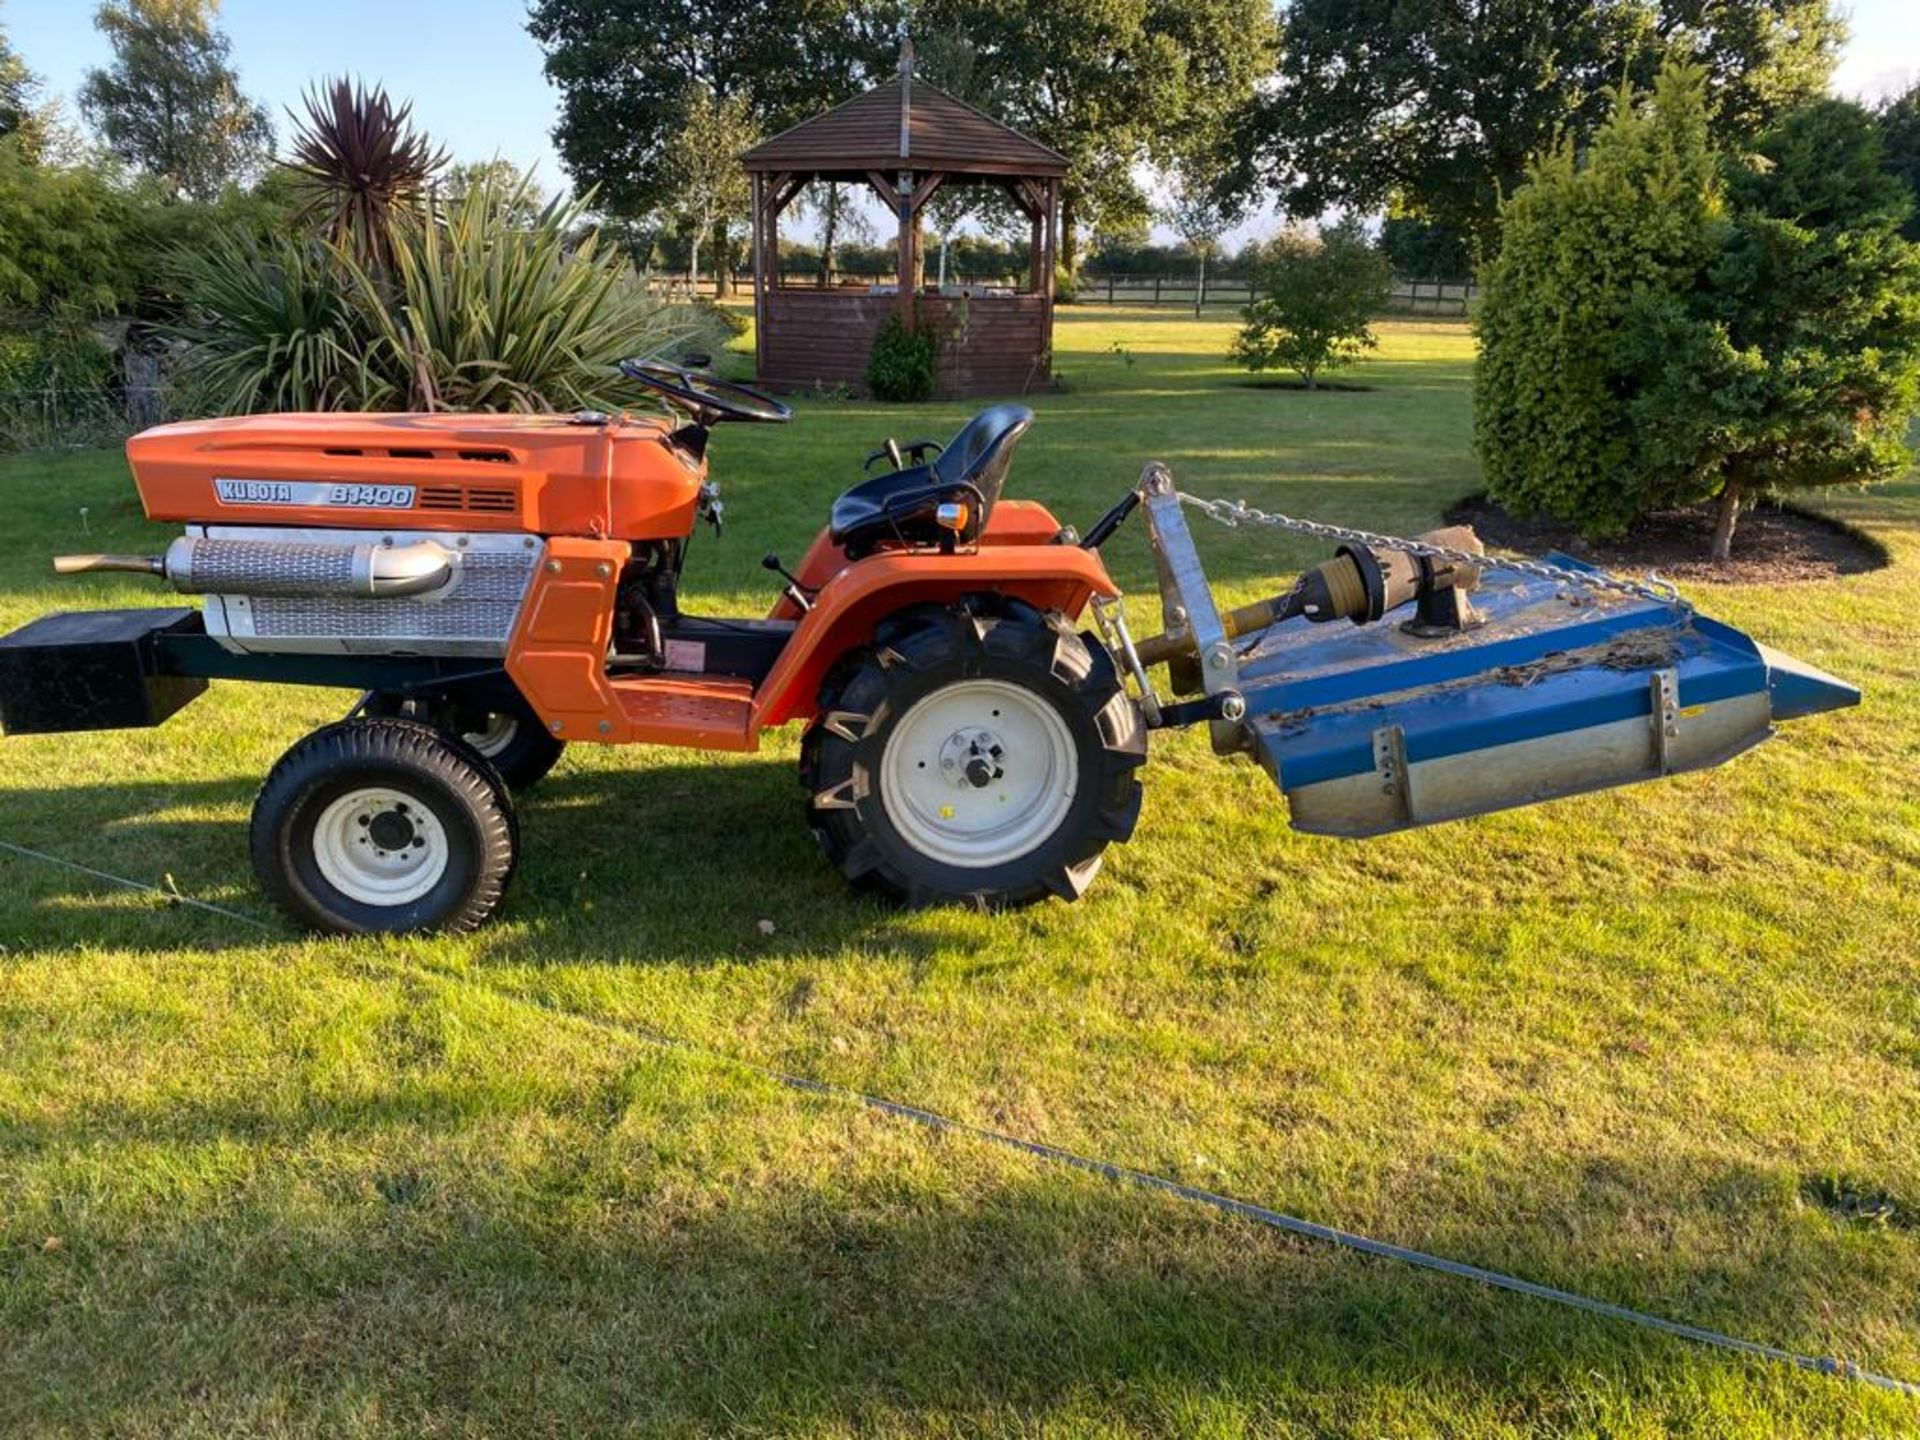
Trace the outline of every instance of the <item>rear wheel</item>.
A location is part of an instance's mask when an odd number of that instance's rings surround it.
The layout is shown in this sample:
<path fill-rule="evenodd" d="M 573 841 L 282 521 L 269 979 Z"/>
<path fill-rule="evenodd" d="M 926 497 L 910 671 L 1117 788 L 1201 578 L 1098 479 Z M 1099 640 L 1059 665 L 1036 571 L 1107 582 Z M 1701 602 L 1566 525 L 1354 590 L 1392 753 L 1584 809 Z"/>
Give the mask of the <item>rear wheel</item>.
<path fill-rule="evenodd" d="M 803 740 L 802 782 L 809 791 L 809 820 L 825 851 L 849 878 L 916 904 L 959 902 L 1013 908 L 1052 894 L 1075 899 L 1093 879 L 1107 845 L 1131 837 L 1142 794 L 1136 772 L 1146 755 L 1145 727 L 1103 646 L 1074 632 L 1066 618 L 1002 597 L 971 597 L 956 607 L 916 606 L 882 623 L 873 644 L 843 660 L 823 686 L 819 718 Z"/>
<path fill-rule="evenodd" d="M 361 713 L 374 716 L 412 718 L 429 723 L 456 737 L 487 759 L 513 791 L 520 792 L 532 787 L 555 766 L 565 747 L 518 697 L 491 697 L 482 701 L 449 700 L 437 703 L 414 700 L 396 693 L 374 692 L 365 699 Z"/>
<path fill-rule="evenodd" d="M 252 860 L 262 884 L 279 905 L 303 925 L 331 933 L 466 932 L 486 920 L 498 906 L 515 864 L 517 829 L 506 788 L 485 759 L 433 727 L 400 718 L 348 720 L 319 730 L 294 746 L 271 771 L 255 803 L 251 828 Z"/>

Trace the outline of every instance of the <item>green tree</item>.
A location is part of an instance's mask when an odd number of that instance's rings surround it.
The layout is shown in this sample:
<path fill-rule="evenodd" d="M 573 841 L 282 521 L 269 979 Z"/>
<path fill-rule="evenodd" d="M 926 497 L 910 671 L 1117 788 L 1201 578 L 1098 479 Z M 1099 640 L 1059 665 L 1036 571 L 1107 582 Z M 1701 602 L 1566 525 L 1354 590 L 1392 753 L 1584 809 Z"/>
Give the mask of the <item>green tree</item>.
<path fill-rule="evenodd" d="M 502 157 L 497 156 L 489 160 L 460 162 L 449 165 L 439 179 L 436 187 L 450 210 L 457 210 L 469 197 L 485 192 L 504 206 L 504 219 L 515 228 L 526 228 L 535 222 L 548 203 L 548 197 L 531 172 Z"/>
<path fill-rule="evenodd" d="M 1396 205 L 1391 205 L 1382 225 L 1379 244 L 1399 275 L 1414 279 L 1457 280 L 1472 276 L 1475 266 L 1467 238 L 1458 227 L 1427 220 L 1407 213 Z"/>
<path fill-rule="evenodd" d="M 893 0 L 728 0 L 646 0 L 531 0 L 528 29 L 545 51 L 545 74 L 561 92 L 560 118 L 553 139 L 576 186 L 595 189 L 600 204 L 616 215 L 641 217 L 673 203 L 668 157 L 688 85 L 702 86 L 719 101 L 745 99 L 757 128 L 770 133 L 855 94 L 870 77 L 892 72 L 900 10 Z"/>
<path fill-rule="evenodd" d="M 874 227 L 858 204 L 858 187 L 839 182 L 817 182 L 804 189 L 792 208 L 814 216 L 820 238 L 818 283 L 824 287 L 834 284 L 840 250 L 846 245 L 858 246 L 873 243 Z M 941 200 L 937 191 L 934 202 Z"/>
<path fill-rule="evenodd" d="M 0 310 L 30 311 L 42 316 L 68 311 L 90 316 L 106 313 L 133 301 L 139 277 L 132 196 L 93 167 L 59 168 L 31 164 L 15 141 L 0 141 Z"/>
<path fill-rule="evenodd" d="M 12 140 L 26 160 L 38 160 L 44 140 L 40 102 L 41 82 L 13 49 L 4 30 L 0 27 L 0 142 Z"/>
<path fill-rule="evenodd" d="M 1269 0 L 1056 0 L 1040 7 L 1023 0 L 923 0 L 915 21 L 949 35 L 967 36 L 976 70 L 991 78 L 983 108 L 1066 156 L 1070 167 L 1062 192 L 1060 259 L 1070 274 L 1077 270 L 1083 233 L 1147 219 L 1151 205 L 1136 176 L 1143 162 L 1174 162 L 1195 133 L 1212 134 L 1272 67 L 1275 32 Z"/>
<path fill-rule="evenodd" d="M 95 23 L 111 43 L 116 59 L 109 68 L 89 70 L 81 88 L 81 109 L 116 156 L 168 181 L 179 192 L 199 200 L 212 200 L 226 184 L 258 174 L 272 154 L 273 130 L 266 111 L 240 91 L 237 73 L 228 62 L 230 43 L 216 26 L 217 0 L 109 0 L 97 11 Z"/>
<path fill-rule="evenodd" d="M 1899 180 L 1883 171 L 1880 139 L 1872 115 L 1848 101 L 1823 100 L 1793 113 L 1728 165 L 1729 216 L 1702 282 L 1668 297 L 1648 297 L 1627 329 L 1624 350 L 1636 381 L 1622 417 L 1640 439 L 1636 457 L 1651 492 L 1683 502 L 1718 498 L 1712 558 L 1728 558 L 1741 505 L 1754 497 L 1802 487 L 1889 479 L 1904 472 L 1914 457 L 1906 436 L 1920 403 L 1920 249 L 1898 235 L 1912 202 Z"/>
<path fill-rule="evenodd" d="M 1915 207 L 1902 229 L 1903 238 L 1920 242 L 1920 80 L 1916 82 L 1903 93 L 1888 100 L 1880 109 L 1877 117 L 1881 128 L 1885 170 L 1904 183 Z"/>
<path fill-rule="evenodd" d="M 1353 363 L 1376 344 L 1369 322 L 1390 293 L 1392 278 L 1389 262 L 1370 242 L 1359 222 L 1351 217 L 1317 234 L 1296 228 L 1282 232 L 1267 245 L 1255 281 L 1256 299 L 1243 311 L 1246 323 L 1231 346 L 1230 357 L 1249 370 L 1290 369 L 1301 375 L 1310 391 L 1316 387 L 1319 372 Z"/>
<path fill-rule="evenodd" d="M 1616 91 L 1612 113 L 1582 157 L 1567 140 L 1534 162 L 1527 181 L 1503 207 L 1503 242 L 1496 258 L 1484 268 L 1478 328 L 1481 354 L 1475 373 L 1475 440 L 1490 492 L 1516 512 L 1548 512 L 1596 534 L 1617 531 L 1648 510 L 1676 498 L 1657 485 L 1640 460 L 1631 403 L 1641 380 L 1623 335 L 1648 298 L 1681 294 L 1702 274 L 1715 249 L 1714 225 L 1723 205 L 1707 123 L 1707 75 L 1696 65 L 1663 69 L 1645 106 L 1626 86 Z"/>
<path fill-rule="evenodd" d="M 1717 138 L 1748 137 L 1798 104 L 1823 92 L 1845 30 L 1826 0 L 1512 0 L 1462 6 L 1447 0 L 1290 0 L 1284 15 L 1285 46 L 1278 72 L 1235 128 L 1240 184 L 1275 191 L 1288 211 L 1312 215 L 1330 206 L 1373 211 L 1397 201 L 1407 213 L 1462 229 L 1486 255 L 1496 247 L 1499 197 L 1522 182 L 1531 159 L 1566 138 L 1582 143 L 1609 115 L 1609 93 L 1625 78 L 1644 89 L 1665 60 L 1687 60 L 1702 66 Z"/>
<path fill-rule="evenodd" d="M 723 250 L 731 223 L 746 212 L 750 202 L 750 182 L 737 157 L 759 137 L 745 96 L 719 97 L 703 85 L 692 84 L 683 92 L 679 116 L 664 147 L 663 171 L 672 195 L 666 208 L 680 223 L 690 242 L 689 282 L 697 294 L 701 246 L 716 233 Z"/>

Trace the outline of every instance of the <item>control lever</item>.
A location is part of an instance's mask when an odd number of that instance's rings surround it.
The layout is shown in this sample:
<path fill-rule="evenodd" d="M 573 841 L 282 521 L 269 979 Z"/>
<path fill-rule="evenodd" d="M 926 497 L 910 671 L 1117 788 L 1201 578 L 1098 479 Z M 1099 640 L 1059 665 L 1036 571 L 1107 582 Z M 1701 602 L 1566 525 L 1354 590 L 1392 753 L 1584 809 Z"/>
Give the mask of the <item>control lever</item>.
<path fill-rule="evenodd" d="M 784 568 L 777 553 L 769 552 L 761 559 L 761 567 L 779 575 L 788 582 L 784 593 L 804 612 L 811 610 L 813 601 L 812 595 L 795 576 Z"/>
<path fill-rule="evenodd" d="M 863 465 L 863 470 L 870 470 L 875 461 L 885 458 L 889 461 L 895 471 L 905 468 L 901 447 L 893 437 L 889 437 L 883 445 L 868 454 Z"/>

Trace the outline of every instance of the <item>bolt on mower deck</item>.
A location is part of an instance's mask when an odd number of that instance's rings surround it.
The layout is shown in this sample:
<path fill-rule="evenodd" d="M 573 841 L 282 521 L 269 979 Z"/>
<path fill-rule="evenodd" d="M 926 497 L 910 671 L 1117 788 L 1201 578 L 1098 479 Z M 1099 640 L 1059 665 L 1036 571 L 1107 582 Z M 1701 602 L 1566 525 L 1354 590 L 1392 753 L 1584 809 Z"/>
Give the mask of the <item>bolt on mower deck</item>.
<path fill-rule="evenodd" d="M 1558 556 L 1530 562 L 1488 556 L 1464 528 L 1399 540 L 1185 496 L 1156 464 L 1081 536 L 1038 504 L 1002 495 L 1031 412 L 1014 404 L 985 409 L 950 441 L 885 442 L 793 569 L 765 557 L 779 594 L 761 618 L 701 617 L 678 601 L 692 534 L 724 518 L 706 454 L 716 424 L 790 419 L 774 399 L 687 368 L 638 359 L 622 366 L 671 416 L 281 415 L 163 425 L 127 446 L 145 513 L 185 529 L 160 556 L 60 556 L 57 570 L 147 573 L 202 605 L 51 614 L 0 639 L 0 729 L 25 735 L 159 725 L 218 679 L 344 687 L 361 693 L 347 717 L 299 741 L 269 773 L 252 811 L 251 858 L 264 888 L 299 922 L 333 932 L 464 930 L 485 921 L 504 900 L 518 845 L 512 798 L 538 782 L 570 743 L 646 743 L 747 752 L 768 727 L 804 722 L 800 776 L 821 848 L 847 878 L 910 902 L 1007 906 L 1083 893 L 1109 847 L 1134 833 L 1151 730 L 1206 723 L 1216 751 L 1253 757 L 1283 791 L 1298 829 L 1366 836 L 1717 764 L 1764 740 L 1778 721 L 1858 702 L 1858 691 L 1696 613 L 1668 587 L 1617 579 Z M 1189 512 L 1323 536 L 1339 548 L 1271 599 L 1222 615 L 1185 521 Z M 1162 633 L 1136 641 L 1101 552 L 1138 509 L 1158 569 Z"/>

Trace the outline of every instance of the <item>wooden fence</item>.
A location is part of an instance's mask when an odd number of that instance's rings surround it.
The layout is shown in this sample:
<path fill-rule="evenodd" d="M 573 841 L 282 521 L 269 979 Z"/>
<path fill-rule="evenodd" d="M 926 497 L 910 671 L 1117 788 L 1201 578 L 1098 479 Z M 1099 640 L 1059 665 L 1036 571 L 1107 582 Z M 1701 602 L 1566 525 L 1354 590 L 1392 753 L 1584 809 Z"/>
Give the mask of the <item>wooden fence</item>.
<path fill-rule="evenodd" d="M 1248 277 L 1209 277 L 1201 294 L 1198 278 L 1193 274 L 1111 275 L 1082 275 L 1078 290 L 1078 301 L 1111 305 L 1174 306 L 1192 309 L 1196 306 L 1242 308 L 1250 302 L 1256 291 Z M 1401 313 L 1460 317 L 1466 315 L 1478 288 L 1471 282 L 1397 279 L 1390 294 L 1386 310 Z"/>
<path fill-rule="evenodd" d="M 1202 294 L 1195 274 L 1081 275 L 1076 298 L 1080 303 L 1122 306 L 1170 307 L 1237 310 L 1248 304 L 1255 292 L 1251 281 L 1243 277 L 1208 278 Z M 1388 313 L 1464 318 L 1478 292 L 1472 281 L 1396 280 L 1386 307 Z M 650 290 L 661 296 L 685 297 L 689 292 L 687 277 L 657 274 L 649 277 Z M 1008 277 L 949 275 L 954 284 L 1011 284 Z M 873 281 L 888 283 L 892 277 L 841 275 L 838 284 L 858 287 Z M 703 275 L 693 293 L 714 299 L 718 289 L 713 275 Z M 815 277 L 799 273 L 782 276 L 782 285 L 811 287 Z M 736 296 L 749 295 L 752 278 L 742 275 L 736 279 Z"/>

